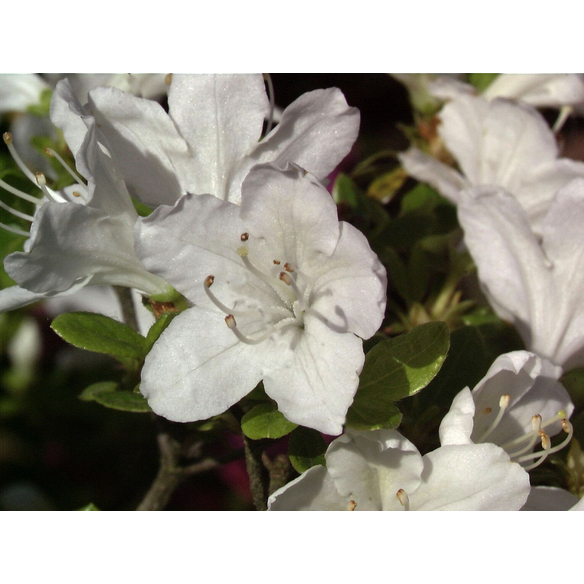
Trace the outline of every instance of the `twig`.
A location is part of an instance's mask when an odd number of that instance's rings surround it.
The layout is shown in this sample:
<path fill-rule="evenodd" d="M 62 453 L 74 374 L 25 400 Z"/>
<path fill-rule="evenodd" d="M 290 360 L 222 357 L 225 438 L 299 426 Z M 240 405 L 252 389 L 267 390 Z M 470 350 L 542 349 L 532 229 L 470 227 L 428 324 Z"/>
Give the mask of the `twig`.
<path fill-rule="evenodd" d="M 120 304 L 123 323 L 137 331 L 139 330 L 135 307 L 132 295 L 131 289 L 129 288 L 118 286 L 112 286 L 112 287 L 118 298 Z"/>
<path fill-rule="evenodd" d="M 262 463 L 262 454 L 264 446 L 262 443 L 251 441 L 244 434 L 243 438 L 245 453 L 246 467 L 250 482 L 250 488 L 254 505 L 258 511 L 263 511 L 267 510 L 268 485 L 268 477 L 266 469 Z"/>

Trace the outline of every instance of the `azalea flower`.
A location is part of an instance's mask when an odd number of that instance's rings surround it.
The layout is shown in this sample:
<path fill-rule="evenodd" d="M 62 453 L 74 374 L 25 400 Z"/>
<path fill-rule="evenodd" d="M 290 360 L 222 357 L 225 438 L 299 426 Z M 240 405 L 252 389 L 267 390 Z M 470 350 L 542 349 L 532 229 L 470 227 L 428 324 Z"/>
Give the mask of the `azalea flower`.
<path fill-rule="evenodd" d="M 441 445 L 493 443 L 505 450 L 511 459 L 527 470 L 537 467 L 550 455 L 566 446 L 573 434 L 572 426 L 568 420 L 574 408 L 566 389 L 558 382 L 563 370 L 548 361 L 526 351 L 516 351 L 499 356 L 482 379 L 472 391 L 467 387 L 456 396 L 449 412 L 442 421 L 439 432 Z M 567 435 L 562 442 L 552 448 L 550 438 L 563 430 Z M 535 446 L 540 444 L 543 449 L 533 453 Z"/>
<path fill-rule="evenodd" d="M 271 118 L 270 104 L 261 75 L 173 75 L 168 97 L 168 114 L 159 104 L 127 94 L 112 88 L 99 88 L 89 92 L 88 109 L 94 117 L 131 194 L 152 207 L 162 203 L 172 205 L 185 193 L 208 194 L 236 203 L 240 202 L 242 182 L 254 164 L 272 162 L 283 168 L 289 162 L 297 163 L 323 181 L 348 153 L 357 136 L 359 124 L 359 110 L 348 106 L 341 92 L 336 88 L 316 90 L 302 95 L 283 112 L 280 123 L 262 139 L 264 120 Z"/>
<path fill-rule="evenodd" d="M 133 228 L 138 217 L 123 183 L 115 173 L 109 156 L 96 141 L 94 135 L 95 127 L 90 123 L 85 129 L 83 142 L 72 142 L 70 146 L 86 179 L 87 185 L 53 150 L 48 153 L 58 158 L 77 183 L 60 191 L 55 191 L 46 186 L 46 179 L 42 173 L 33 174 L 23 163 L 12 143 L 10 133 L 5 134 L 5 141 L 14 159 L 22 171 L 41 190 L 42 198 L 38 199 L 16 189 L 0 180 L 0 186 L 15 196 L 26 199 L 37 207 L 33 215 L 24 214 L 3 203 L 3 208 L 22 219 L 31 222 L 30 234 L 22 229 L 2 224 L 2 228 L 29 237 L 24 244 L 24 251 L 11 254 L 4 260 L 5 269 L 18 285 L 0 292 L 0 311 L 11 310 L 43 298 L 71 294 L 87 285 L 114 285 L 131 287 L 148 294 L 166 294 L 172 289 L 164 281 L 146 271 L 134 253 Z"/>
<path fill-rule="evenodd" d="M 423 511 L 436 510 L 517 510 L 522 507 L 529 493 L 529 476 L 519 465 L 511 462 L 504 451 L 493 444 L 471 444 L 443 446 L 423 456 L 413 444 L 394 430 L 377 430 L 366 432 L 349 431 L 333 441 L 325 454 L 326 466 L 315 466 L 273 494 L 268 501 L 268 510 L 351 510 L 362 511 L 377 510 L 390 511 L 413 510 Z"/>
<path fill-rule="evenodd" d="M 363 235 L 349 224 L 338 221 L 336 206 L 327 190 L 312 176 L 293 164 L 283 171 L 271 165 L 256 166 L 242 184 L 241 206 L 210 195 L 185 195 L 172 207 L 162 206 L 136 226 L 137 252 L 147 269 L 168 281 L 194 305 L 176 317 L 148 354 L 142 373 L 141 391 L 155 412 L 171 420 L 182 422 L 201 420 L 221 413 L 241 399 L 262 380 L 266 393 L 278 403 L 279 410 L 291 421 L 330 434 L 339 434 L 355 393 L 364 358 L 361 339 L 369 338 L 378 330 L 384 316 L 386 280 L 385 271 Z"/>
<path fill-rule="evenodd" d="M 584 77 L 579 74 L 499 74 L 481 94 L 487 100 L 502 98 L 511 99 L 540 108 L 561 108 L 565 106 L 574 106 L 584 103 Z M 435 97 L 443 100 L 456 99 L 466 95 L 476 95 L 476 90 L 473 86 L 447 76 L 441 76 L 427 83 L 429 93 Z"/>
<path fill-rule="evenodd" d="M 541 222 L 538 233 L 532 228 L 527 214 L 514 197 L 500 188 L 488 187 L 473 188 L 465 192 L 458 209 L 459 220 L 464 230 L 466 244 L 477 266 L 480 283 L 490 303 L 500 317 L 513 323 L 524 341 L 527 349 L 566 369 L 584 365 L 584 305 L 582 298 L 584 283 L 582 267 L 584 260 L 584 179 L 575 179 L 558 192 Z"/>
<path fill-rule="evenodd" d="M 460 172 L 414 148 L 399 155 L 400 161 L 410 175 L 433 186 L 444 196 L 456 204 L 460 203 L 465 188 L 481 185 L 504 187 L 526 210 L 533 225 L 538 228 L 556 192 L 574 178 L 584 176 L 584 163 L 558 157 L 559 152 L 555 137 L 543 117 L 532 107 L 500 99 L 489 101 L 480 96 L 464 95 L 444 106 L 439 115 L 438 134 L 458 164 Z"/>

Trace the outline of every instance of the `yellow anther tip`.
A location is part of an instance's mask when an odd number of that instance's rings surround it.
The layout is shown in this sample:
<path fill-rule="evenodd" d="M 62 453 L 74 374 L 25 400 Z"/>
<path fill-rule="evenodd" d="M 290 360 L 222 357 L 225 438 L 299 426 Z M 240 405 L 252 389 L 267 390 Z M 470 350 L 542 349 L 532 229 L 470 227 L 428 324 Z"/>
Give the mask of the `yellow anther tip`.
<path fill-rule="evenodd" d="M 10 132 L 5 132 L 3 135 L 3 139 L 6 145 L 11 144 L 12 140 L 12 136 Z"/>
<path fill-rule="evenodd" d="M 249 250 L 244 246 L 242 246 L 237 249 L 237 251 L 238 255 L 242 257 L 247 257 L 249 254 Z"/>

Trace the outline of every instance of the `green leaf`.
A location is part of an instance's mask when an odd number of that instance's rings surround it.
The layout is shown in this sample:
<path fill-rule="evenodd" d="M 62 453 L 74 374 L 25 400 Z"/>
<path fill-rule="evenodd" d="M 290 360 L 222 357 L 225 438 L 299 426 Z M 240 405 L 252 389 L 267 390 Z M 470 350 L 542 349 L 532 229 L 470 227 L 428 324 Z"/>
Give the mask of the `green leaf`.
<path fill-rule="evenodd" d="M 164 330 L 169 326 L 171 322 L 178 313 L 165 313 L 159 317 L 157 321 L 152 325 L 147 334 L 146 338 L 145 349 L 145 353 L 149 352 L 154 344 L 158 339 Z"/>
<path fill-rule="evenodd" d="M 90 503 L 85 506 L 77 510 L 80 511 L 100 511 L 100 509 L 95 505 L 92 503 Z"/>
<path fill-rule="evenodd" d="M 98 314 L 83 312 L 74 312 L 60 315 L 52 321 L 51 328 L 66 341 L 76 347 L 95 352 L 110 355 L 115 357 L 139 359 L 143 358 L 146 352 L 146 339 L 131 328 L 111 318 Z"/>
<path fill-rule="evenodd" d="M 449 349 L 449 331 L 447 326 L 440 322 L 431 322 L 417 327 L 409 333 L 379 343 L 367 354 L 360 380 L 360 385 L 352 405 L 348 411 L 346 425 L 356 429 L 395 428 L 401 422 L 401 414 L 393 402 L 417 393 L 429 384 L 441 368 Z"/>
<path fill-rule="evenodd" d="M 267 403 L 255 406 L 243 416 L 241 423 L 243 433 L 249 438 L 253 440 L 257 440 L 265 438 L 275 439 L 286 435 L 296 428 L 298 425 L 290 422 L 277 409 L 277 404 Z"/>
<path fill-rule="evenodd" d="M 479 92 L 484 92 L 488 87 L 499 75 L 499 73 L 471 73 L 469 76 L 469 80 L 470 84 L 474 86 Z"/>
<path fill-rule="evenodd" d="M 560 380 L 570 395 L 573 402 L 577 409 L 584 408 L 584 367 L 580 367 L 571 370 L 564 373 Z"/>
<path fill-rule="evenodd" d="M 79 395 L 79 399 L 86 401 L 94 401 L 108 408 L 128 412 L 141 413 L 150 412 L 151 410 L 146 400 L 141 394 L 128 391 L 119 391 L 119 384 L 116 382 L 99 382 L 88 387 Z"/>
<path fill-rule="evenodd" d="M 333 200 L 338 204 L 345 204 L 352 208 L 357 208 L 363 196 L 362 192 L 353 180 L 348 176 L 341 173 L 336 179 L 332 191 Z"/>
<path fill-rule="evenodd" d="M 298 473 L 302 473 L 314 466 L 319 465 L 326 466 L 325 455 L 327 445 L 323 437 L 318 431 L 303 427 L 298 427 L 290 434 L 288 454 L 293 467 Z"/>
<path fill-rule="evenodd" d="M 52 93 L 52 89 L 45 89 L 41 94 L 40 99 L 38 104 L 29 105 L 26 112 L 38 117 L 42 117 L 49 116 Z"/>

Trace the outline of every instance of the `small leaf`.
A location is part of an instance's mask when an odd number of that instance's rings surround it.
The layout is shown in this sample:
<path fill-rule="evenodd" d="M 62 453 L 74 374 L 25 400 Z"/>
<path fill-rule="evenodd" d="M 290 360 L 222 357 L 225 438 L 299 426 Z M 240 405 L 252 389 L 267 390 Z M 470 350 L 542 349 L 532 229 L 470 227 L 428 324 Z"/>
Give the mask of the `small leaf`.
<path fill-rule="evenodd" d="M 145 353 L 149 352 L 154 344 L 170 324 L 174 318 L 179 313 L 163 313 L 150 328 L 147 334 L 146 338 L 145 349 Z"/>
<path fill-rule="evenodd" d="M 357 208 L 359 204 L 360 199 L 362 199 L 363 195 L 361 191 L 354 181 L 348 176 L 341 173 L 336 179 L 332 191 L 333 200 L 338 204 L 345 204 L 352 208 Z"/>
<path fill-rule="evenodd" d="M 100 511 L 100 509 L 95 505 L 92 503 L 90 503 L 85 506 L 77 510 L 80 511 Z"/>
<path fill-rule="evenodd" d="M 120 391 L 118 382 L 99 382 L 88 387 L 79 395 L 79 399 L 86 401 L 94 401 L 108 408 L 123 411 L 138 413 L 150 412 L 151 410 L 146 399 L 141 394 L 128 391 Z"/>
<path fill-rule="evenodd" d="M 97 314 L 85 312 L 74 312 L 60 315 L 52 321 L 51 328 L 66 341 L 76 347 L 94 352 L 106 354 L 116 357 L 140 359 L 144 357 L 146 346 L 146 339 L 129 327 L 111 318 Z"/>
<path fill-rule="evenodd" d="M 470 84 L 474 86 L 479 92 L 484 92 L 489 86 L 499 75 L 498 73 L 470 73 L 469 80 Z"/>
<path fill-rule="evenodd" d="M 325 453 L 327 449 L 327 445 L 323 437 L 318 431 L 303 427 L 297 427 L 290 435 L 288 454 L 293 467 L 298 473 L 302 473 L 313 466 L 320 465 L 326 466 L 325 457 Z"/>
<path fill-rule="evenodd" d="M 275 439 L 286 435 L 296 428 L 298 425 L 288 421 L 281 412 L 277 411 L 277 404 L 267 403 L 255 406 L 243 416 L 241 423 L 242 430 L 247 437 L 253 440 L 257 440 L 265 438 Z"/>
<path fill-rule="evenodd" d="M 417 327 L 409 333 L 379 343 L 367 354 L 360 380 L 360 385 L 352 405 L 348 411 L 346 425 L 356 429 L 395 428 L 401 422 L 401 414 L 394 403 L 402 398 L 414 395 L 429 384 L 441 368 L 449 349 L 449 331 L 447 326 L 440 322 L 431 322 Z"/>

